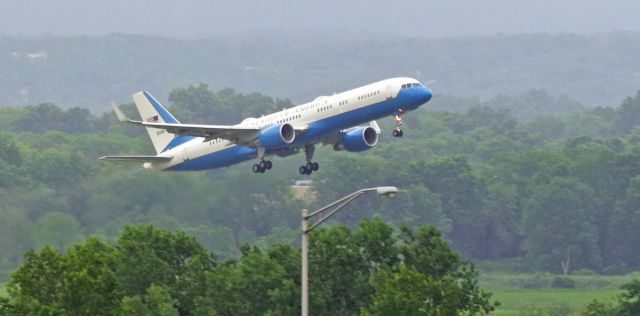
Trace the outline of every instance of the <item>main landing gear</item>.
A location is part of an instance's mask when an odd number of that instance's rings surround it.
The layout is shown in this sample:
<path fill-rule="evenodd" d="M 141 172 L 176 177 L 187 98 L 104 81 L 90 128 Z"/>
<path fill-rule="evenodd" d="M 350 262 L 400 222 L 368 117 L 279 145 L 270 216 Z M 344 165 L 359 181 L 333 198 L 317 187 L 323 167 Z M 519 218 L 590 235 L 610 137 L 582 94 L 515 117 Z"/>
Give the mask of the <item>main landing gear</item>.
<path fill-rule="evenodd" d="M 267 170 L 269 170 L 271 169 L 273 165 L 271 161 L 269 160 L 260 159 L 262 160 L 260 162 L 253 165 L 252 167 L 252 171 L 255 173 L 263 173 Z"/>
<path fill-rule="evenodd" d="M 304 149 L 306 159 L 307 163 L 306 164 L 299 167 L 299 173 L 303 175 L 309 175 L 314 171 L 320 170 L 319 169 L 319 163 L 310 161 L 312 160 L 315 148 L 313 145 L 306 145 Z"/>
<path fill-rule="evenodd" d="M 403 108 L 399 109 L 397 114 L 394 116 L 396 124 L 396 128 L 394 129 L 392 134 L 393 134 L 394 137 L 401 137 L 403 136 L 403 132 L 401 128 L 402 124 L 402 114 L 404 114 L 404 110 L 402 109 Z"/>

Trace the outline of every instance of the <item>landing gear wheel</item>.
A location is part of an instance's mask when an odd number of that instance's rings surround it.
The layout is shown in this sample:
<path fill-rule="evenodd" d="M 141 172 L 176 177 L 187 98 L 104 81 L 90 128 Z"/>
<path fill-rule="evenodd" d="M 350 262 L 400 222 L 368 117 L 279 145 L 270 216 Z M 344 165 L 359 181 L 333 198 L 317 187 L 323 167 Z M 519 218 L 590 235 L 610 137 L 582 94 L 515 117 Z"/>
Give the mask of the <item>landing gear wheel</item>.
<path fill-rule="evenodd" d="M 398 132 L 398 137 L 403 137 L 403 132 L 404 131 L 400 130 Z"/>
<path fill-rule="evenodd" d="M 270 170 L 272 168 L 273 164 L 271 161 L 267 160 L 266 162 L 265 160 L 265 168 L 266 170 Z"/>
<path fill-rule="evenodd" d="M 312 162 L 313 156 L 313 155 L 315 148 L 313 145 L 306 145 L 304 149 L 305 155 L 305 156 L 307 163 L 299 168 L 299 173 L 305 175 L 310 175 L 313 171 L 317 171 L 319 168 L 319 164 L 315 162 Z"/>
<path fill-rule="evenodd" d="M 261 173 L 261 171 L 264 168 L 261 168 L 259 164 L 254 164 L 252 167 L 252 171 L 255 173 Z M 263 172 L 264 172 L 263 170 L 262 173 Z"/>
<path fill-rule="evenodd" d="M 393 137 L 399 137 L 398 134 L 399 136 L 399 131 L 397 130 L 393 130 L 392 135 L 393 133 Z"/>

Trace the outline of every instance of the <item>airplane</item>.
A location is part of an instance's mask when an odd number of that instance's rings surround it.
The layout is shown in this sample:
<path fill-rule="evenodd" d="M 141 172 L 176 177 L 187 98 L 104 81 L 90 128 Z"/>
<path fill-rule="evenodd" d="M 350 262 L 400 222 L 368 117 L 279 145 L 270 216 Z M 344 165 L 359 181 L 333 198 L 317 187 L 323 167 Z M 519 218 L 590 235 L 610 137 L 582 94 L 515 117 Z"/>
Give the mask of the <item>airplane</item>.
<path fill-rule="evenodd" d="M 310 102 L 257 118 L 247 118 L 235 125 L 216 125 L 182 124 L 147 91 L 136 92 L 132 97 L 142 120 L 132 120 L 126 117 L 116 104 L 112 104 L 118 120 L 124 123 L 145 127 L 158 155 L 103 156 L 101 160 L 142 162 L 144 169 L 178 171 L 213 169 L 235 164 L 252 159 L 260 159 L 252 167 L 253 173 L 263 173 L 274 166 L 268 156 L 286 157 L 304 151 L 307 162 L 298 168 L 299 174 L 308 175 L 319 170 L 319 163 L 312 161 L 316 144 L 330 145 L 337 151 L 360 152 L 374 147 L 378 142 L 378 135 L 381 131 L 375 119 L 393 115 L 396 125 L 392 133 L 394 137 L 403 137 L 402 116 L 431 100 L 432 91 L 414 78 L 400 77 L 380 81 L 330 96 L 320 96 Z"/>

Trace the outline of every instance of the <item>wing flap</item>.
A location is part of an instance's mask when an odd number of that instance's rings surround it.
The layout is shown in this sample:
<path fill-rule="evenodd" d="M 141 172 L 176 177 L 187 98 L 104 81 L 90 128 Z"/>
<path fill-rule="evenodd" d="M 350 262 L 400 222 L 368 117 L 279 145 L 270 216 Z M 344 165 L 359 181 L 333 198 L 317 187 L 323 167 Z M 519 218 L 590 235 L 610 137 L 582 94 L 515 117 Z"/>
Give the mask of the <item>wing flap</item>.
<path fill-rule="evenodd" d="M 203 137 L 207 139 L 223 138 L 241 144 L 247 144 L 255 141 L 260 128 L 256 127 L 238 126 L 216 125 L 185 124 L 150 122 L 132 120 L 126 117 L 116 104 L 112 104 L 117 117 L 120 122 L 160 129 L 164 129 L 170 133 L 184 135 L 199 137 Z"/>

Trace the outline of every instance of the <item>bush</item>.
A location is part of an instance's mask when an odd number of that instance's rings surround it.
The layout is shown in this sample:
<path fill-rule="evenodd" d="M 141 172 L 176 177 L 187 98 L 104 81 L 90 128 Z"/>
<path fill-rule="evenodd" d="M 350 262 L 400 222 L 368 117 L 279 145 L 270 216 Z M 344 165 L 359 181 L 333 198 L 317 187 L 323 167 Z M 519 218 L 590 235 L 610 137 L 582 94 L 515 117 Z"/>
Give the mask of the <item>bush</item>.
<path fill-rule="evenodd" d="M 603 268 L 602 273 L 604 275 L 623 275 L 629 273 L 633 269 L 631 269 L 627 267 L 622 264 L 614 264 Z"/>
<path fill-rule="evenodd" d="M 535 289 L 548 288 L 550 285 L 550 279 L 538 274 L 537 274 L 531 278 L 512 280 L 511 284 L 514 286 L 519 287 L 526 289 Z"/>
<path fill-rule="evenodd" d="M 573 275 L 590 276 L 597 274 L 592 270 L 584 268 L 576 270 L 571 273 Z"/>
<path fill-rule="evenodd" d="M 551 287 L 556 288 L 575 288 L 575 283 L 571 278 L 564 276 L 558 276 L 553 279 L 553 280 L 551 284 Z"/>

